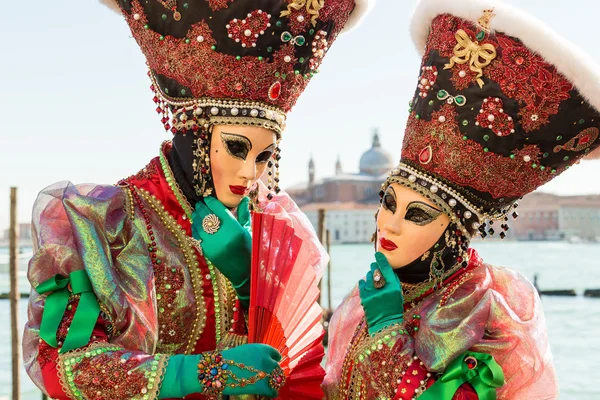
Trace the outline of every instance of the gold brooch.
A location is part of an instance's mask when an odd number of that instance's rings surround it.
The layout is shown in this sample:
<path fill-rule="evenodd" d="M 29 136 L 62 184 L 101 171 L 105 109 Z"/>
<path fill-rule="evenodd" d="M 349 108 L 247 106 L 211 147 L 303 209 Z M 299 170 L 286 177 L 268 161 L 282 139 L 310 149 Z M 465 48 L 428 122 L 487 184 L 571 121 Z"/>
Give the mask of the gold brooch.
<path fill-rule="evenodd" d="M 220 221 L 218 217 L 214 214 L 210 214 L 203 218 L 202 226 L 204 231 L 209 234 L 213 234 L 217 232 L 219 230 L 220 226 Z"/>

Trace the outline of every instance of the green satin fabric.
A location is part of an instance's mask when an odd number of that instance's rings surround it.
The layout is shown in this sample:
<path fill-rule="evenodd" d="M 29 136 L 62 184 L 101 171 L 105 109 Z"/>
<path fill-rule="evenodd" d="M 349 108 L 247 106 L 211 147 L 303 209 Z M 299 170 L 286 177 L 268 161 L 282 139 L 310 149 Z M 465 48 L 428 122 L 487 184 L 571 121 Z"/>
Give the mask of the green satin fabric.
<path fill-rule="evenodd" d="M 363 308 L 368 326 L 369 335 L 373 335 L 389 326 L 403 322 L 404 303 L 401 285 L 398 277 L 393 270 L 386 258 L 382 253 L 378 252 L 375 255 L 376 262 L 372 263 L 365 280 L 361 280 L 358 285 L 361 299 L 361 304 Z M 380 270 L 382 277 L 386 282 L 383 287 L 378 289 L 374 287 L 374 274 L 376 270 Z"/>
<path fill-rule="evenodd" d="M 252 242 L 250 231 L 250 214 L 248 208 L 248 197 L 244 198 L 238 207 L 238 219 L 219 201 L 215 197 L 208 196 L 196 204 L 192 217 L 192 233 L 194 238 L 200 241 L 205 257 L 211 261 L 219 270 L 225 276 L 229 279 L 236 291 L 239 299 L 247 308 L 249 303 L 250 287 L 250 269 Z M 220 220 L 220 226 L 216 233 L 210 234 L 204 231 L 202 224 L 205 217 L 213 213 Z"/>
<path fill-rule="evenodd" d="M 48 293 L 40 327 L 40 337 L 51 346 L 55 348 L 59 347 L 57 337 L 57 332 L 66 310 L 70 295 L 69 284 L 73 294 L 81 296 L 66 338 L 59 352 L 63 353 L 87 345 L 89 341 L 100 312 L 100 308 L 89 279 L 85 270 L 73 271 L 67 278 L 59 274 L 39 284 L 36 288 L 37 293 L 41 295 Z"/>
<path fill-rule="evenodd" d="M 504 375 L 502 369 L 492 356 L 488 354 L 475 352 L 467 352 L 456 358 L 448 367 L 442 376 L 429 388 L 419 398 L 423 400 L 451 400 L 459 387 L 465 383 L 470 383 L 477 393 L 479 400 L 496 400 L 496 389 L 504 385 Z M 465 361 L 466 357 L 474 357 L 477 361 L 476 368 L 470 369 Z"/>
<path fill-rule="evenodd" d="M 202 355 L 173 355 L 169 357 L 159 394 L 159 399 L 172 398 L 182 398 L 194 393 L 201 393 L 203 388 L 198 379 L 197 366 Z"/>

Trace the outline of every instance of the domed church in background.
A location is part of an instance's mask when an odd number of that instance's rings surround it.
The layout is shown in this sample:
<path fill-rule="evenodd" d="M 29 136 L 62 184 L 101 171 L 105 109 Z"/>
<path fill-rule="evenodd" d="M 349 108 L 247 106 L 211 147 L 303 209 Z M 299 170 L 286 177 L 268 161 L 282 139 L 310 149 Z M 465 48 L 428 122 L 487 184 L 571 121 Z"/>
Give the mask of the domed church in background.
<path fill-rule="evenodd" d="M 395 167 L 397 163 L 389 152 L 382 148 L 377 128 L 373 133 L 372 146 L 360 158 L 358 173 L 344 173 L 339 156 L 335 166 L 335 176 L 317 180 L 315 178 L 316 164 L 311 156 L 308 165 L 308 182 L 287 188 L 287 192 L 307 215 L 316 228 L 317 222 L 317 211 L 324 208 L 327 212 L 326 229 L 330 230 L 332 243 L 358 243 L 369 242 L 373 234 L 375 225 L 374 214 L 379 204 L 379 192 L 388 172 Z"/>

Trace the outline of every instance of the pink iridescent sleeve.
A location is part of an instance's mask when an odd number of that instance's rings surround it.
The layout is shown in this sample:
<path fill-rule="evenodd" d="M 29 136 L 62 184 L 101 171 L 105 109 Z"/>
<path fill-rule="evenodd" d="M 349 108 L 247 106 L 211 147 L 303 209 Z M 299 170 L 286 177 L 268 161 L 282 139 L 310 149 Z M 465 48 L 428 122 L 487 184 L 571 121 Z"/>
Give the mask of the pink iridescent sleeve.
<path fill-rule="evenodd" d="M 61 355 L 39 338 L 39 330 L 46 298 L 32 289 L 28 309 L 28 318 L 23 337 L 23 353 L 26 370 L 35 384 L 53 398 L 157 398 L 160 378 L 166 361 L 164 356 L 153 356 L 157 334 L 153 279 L 141 241 L 131 229 L 131 221 L 126 211 L 127 195 L 123 189 L 115 186 L 74 186 L 69 183 L 58 183 L 43 190 L 38 196 L 33 213 L 34 255 L 29 265 L 28 278 L 33 288 L 57 274 L 67 276 L 74 271 L 86 269 L 102 310 L 89 345 Z M 72 296 L 57 335 L 59 343 L 66 335 L 78 302 L 77 297 Z"/>
<path fill-rule="evenodd" d="M 444 292 L 428 297 L 417 311 L 422 316 L 420 329 L 415 341 L 415 352 L 431 372 L 443 372 L 450 362 L 468 350 L 490 354 L 501 367 L 505 377 L 505 384 L 497 390 L 498 399 L 554 399 L 558 397 L 558 389 L 546 329 L 545 320 L 539 296 L 531 284 L 522 274 L 509 269 L 483 265 L 469 273 L 464 283 L 453 289 L 446 296 L 448 300 L 443 300 Z"/>

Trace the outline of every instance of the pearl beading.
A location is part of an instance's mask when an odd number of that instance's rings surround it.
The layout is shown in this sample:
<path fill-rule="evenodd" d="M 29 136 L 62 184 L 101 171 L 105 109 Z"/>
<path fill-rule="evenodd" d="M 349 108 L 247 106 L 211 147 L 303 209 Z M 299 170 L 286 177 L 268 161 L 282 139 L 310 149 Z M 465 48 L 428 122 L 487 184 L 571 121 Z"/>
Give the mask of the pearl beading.
<path fill-rule="evenodd" d="M 183 122 L 180 118 L 189 111 L 193 112 L 199 109 L 205 109 L 206 114 L 209 118 L 222 116 L 254 118 L 260 121 L 262 120 L 271 121 L 274 129 L 280 134 L 285 128 L 286 115 L 283 111 L 276 107 L 270 106 L 260 102 L 229 99 L 215 99 L 206 97 L 202 98 L 173 98 L 163 93 L 152 71 L 149 71 L 149 76 L 155 89 L 156 94 L 159 99 L 173 108 L 173 114 L 177 120 Z"/>

